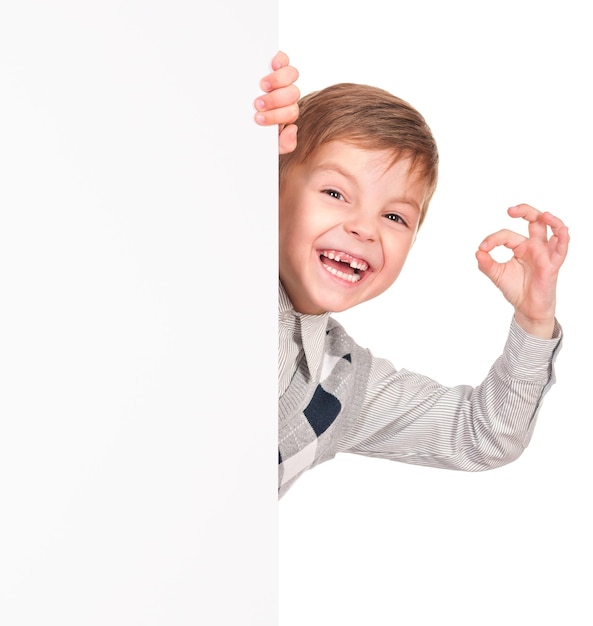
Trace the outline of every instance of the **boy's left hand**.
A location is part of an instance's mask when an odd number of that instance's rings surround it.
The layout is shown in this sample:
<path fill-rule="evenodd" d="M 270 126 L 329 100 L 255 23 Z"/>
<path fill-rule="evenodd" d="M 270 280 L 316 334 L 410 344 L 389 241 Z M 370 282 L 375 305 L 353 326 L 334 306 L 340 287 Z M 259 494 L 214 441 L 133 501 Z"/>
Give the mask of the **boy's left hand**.
<path fill-rule="evenodd" d="M 552 338 L 555 322 L 556 286 L 559 270 L 565 260 L 568 249 L 569 239 L 568 229 L 560 219 L 547 212 L 543 213 L 527 204 L 522 204 L 508 209 L 509 215 L 514 218 L 524 218 L 529 224 L 527 237 L 506 229 L 497 232 L 489 236 L 481 243 L 476 255 L 479 269 L 492 280 L 515 309 L 515 320 L 528 334 L 543 338 Z M 505 263 L 496 262 L 489 254 L 493 249 L 501 245 L 513 251 L 513 257 Z M 548 239 L 548 227 L 552 234 Z"/>

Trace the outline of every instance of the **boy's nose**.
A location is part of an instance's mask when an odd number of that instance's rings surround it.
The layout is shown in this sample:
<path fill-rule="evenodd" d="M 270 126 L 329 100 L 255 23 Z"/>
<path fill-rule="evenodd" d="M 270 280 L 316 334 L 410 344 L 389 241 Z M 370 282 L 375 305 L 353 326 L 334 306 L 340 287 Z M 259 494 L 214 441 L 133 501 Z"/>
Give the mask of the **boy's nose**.
<path fill-rule="evenodd" d="M 376 238 L 375 226 L 372 218 L 358 214 L 345 222 L 344 226 L 348 233 L 349 233 L 361 241 L 372 241 Z"/>

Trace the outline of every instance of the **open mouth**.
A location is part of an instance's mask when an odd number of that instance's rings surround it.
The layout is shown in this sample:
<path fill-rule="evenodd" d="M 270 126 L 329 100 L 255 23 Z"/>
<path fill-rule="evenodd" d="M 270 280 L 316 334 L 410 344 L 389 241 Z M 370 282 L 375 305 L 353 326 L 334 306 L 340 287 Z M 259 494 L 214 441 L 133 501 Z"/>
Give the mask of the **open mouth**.
<path fill-rule="evenodd" d="M 333 275 L 354 284 L 360 281 L 364 276 L 369 267 L 368 263 L 362 259 L 356 258 L 344 252 L 332 250 L 319 250 L 320 259 L 324 268 Z"/>

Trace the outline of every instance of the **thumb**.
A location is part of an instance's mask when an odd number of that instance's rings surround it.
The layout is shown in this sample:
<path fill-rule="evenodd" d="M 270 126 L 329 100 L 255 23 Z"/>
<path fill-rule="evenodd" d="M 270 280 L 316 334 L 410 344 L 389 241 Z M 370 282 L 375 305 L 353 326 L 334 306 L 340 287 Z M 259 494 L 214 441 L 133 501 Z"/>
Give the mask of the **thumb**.
<path fill-rule="evenodd" d="M 493 259 L 488 252 L 480 249 L 475 254 L 478 264 L 479 270 L 489 278 L 497 286 L 503 271 L 502 265 Z"/>
<path fill-rule="evenodd" d="M 297 145 L 297 133 L 298 127 L 294 124 L 289 124 L 282 129 L 279 136 L 279 154 L 285 154 L 294 151 Z"/>

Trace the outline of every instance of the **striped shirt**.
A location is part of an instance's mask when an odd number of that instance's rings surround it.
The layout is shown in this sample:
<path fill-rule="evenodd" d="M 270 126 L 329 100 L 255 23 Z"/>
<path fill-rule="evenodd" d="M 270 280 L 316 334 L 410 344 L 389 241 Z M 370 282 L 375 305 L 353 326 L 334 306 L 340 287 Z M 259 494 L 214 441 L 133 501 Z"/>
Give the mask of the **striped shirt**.
<path fill-rule="evenodd" d="M 489 469 L 503 465 L 517 458 L 529 442 L 543 397 L 554 381 L 553 362 L 561 343 L 561 328 L 556 324 L 553 338 L 547 341 L 527 335 L 513 320 L 503 354 L 499 357 L 482 383 L 476 387 L 466 386 L 446 387 L 427 377 L 405 370 L 396 370 L 390 361 L 372 356 L 370 372 L 361 409 L 352 426 L 340 439 L 336 452 L 346 452 L 428 466 L 471 471 Z M 324 344 L 329 315 L 306 315 L 295 312 L 281 284 L 279 294 L 279 399 L 286 392 L 302 360 L 306 358 L 306 365 L 313 381 L 318 381 L 324 377 Z"/>

